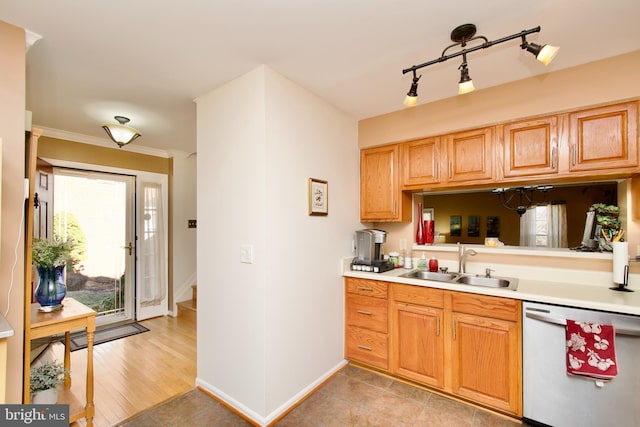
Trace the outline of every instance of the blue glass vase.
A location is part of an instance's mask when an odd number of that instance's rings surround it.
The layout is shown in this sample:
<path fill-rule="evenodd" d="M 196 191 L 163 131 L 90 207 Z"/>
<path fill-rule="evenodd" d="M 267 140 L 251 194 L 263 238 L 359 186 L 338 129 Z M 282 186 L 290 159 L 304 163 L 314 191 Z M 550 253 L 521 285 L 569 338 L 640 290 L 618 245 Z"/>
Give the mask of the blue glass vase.
<path fill-rule="evenodd" d="M 47 312 L 54 311 L 62 308 L 62 301 L 66 295 L 66 286 L 64 282 L 64 277 L 65 265 L 54 267 L 37 266 L 39 277 L 39 281 L 35 291 L 35 297 L 37 301 L 41 306 L 39 310 Z"/>

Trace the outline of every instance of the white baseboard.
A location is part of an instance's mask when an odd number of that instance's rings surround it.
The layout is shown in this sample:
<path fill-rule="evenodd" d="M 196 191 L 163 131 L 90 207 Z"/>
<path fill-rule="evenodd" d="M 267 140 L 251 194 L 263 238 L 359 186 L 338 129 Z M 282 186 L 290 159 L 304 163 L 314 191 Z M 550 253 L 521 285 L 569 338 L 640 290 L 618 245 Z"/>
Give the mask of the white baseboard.
<path fill-rule="evenodd" d="M 300 402 L 306 396 L 341 369 L 348 363 L 347 359 L 342 361 L 289 399 L 279 407 L 266 416 L 262 416 L 214 386 L 199 378 L 196 378 L 196 386 L 200 387 L 213 395 L 253 422 L 260 426 L 268 426 L 285 413 Z"/>

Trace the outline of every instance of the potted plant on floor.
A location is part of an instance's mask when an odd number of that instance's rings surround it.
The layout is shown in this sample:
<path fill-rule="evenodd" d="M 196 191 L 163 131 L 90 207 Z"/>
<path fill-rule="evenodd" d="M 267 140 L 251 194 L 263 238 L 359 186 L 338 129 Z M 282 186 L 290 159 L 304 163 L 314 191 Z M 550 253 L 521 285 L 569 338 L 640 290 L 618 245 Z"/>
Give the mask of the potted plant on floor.
<path fill-rule="evenodd" d="M 35 291 L 35 297 L 40 306 L 40 311 L 50 312 L 62 308 L 62 301 L 66 295 L 66 286 L 64 280 L 64 274 L 67 263 L 71 257 L 71 252 L 74 246 L 72 240 L 65 240 L 55 239 L 51 240 L 39 239 L 34 239 L 32 250 L 32 262 L 37 269 L 39 277 L 38 284 Z"/>
<path fill-rule="evenodd" d="M 58 392 L 56 387 L 64 381 L 65 370 L 63 365 L 54 361 L 49 361 L 31 368 L 30 373 L 30 386 L 31 402 L 34 404 L 54 404 L 57 402 Z"/>

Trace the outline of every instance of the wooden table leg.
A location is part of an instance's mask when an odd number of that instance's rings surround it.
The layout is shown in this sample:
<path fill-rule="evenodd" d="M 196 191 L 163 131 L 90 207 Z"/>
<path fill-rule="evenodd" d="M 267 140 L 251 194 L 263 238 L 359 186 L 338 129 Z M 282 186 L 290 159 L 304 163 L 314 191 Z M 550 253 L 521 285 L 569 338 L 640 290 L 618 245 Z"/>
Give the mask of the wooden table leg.
<path fill-rule="evenodd" d="M 93 427 L 93 420 L 95 412 L 94 401 L 94 385 L 93 362 L 93 352 L 94 334 L 94 330 L 90 330 L 87 327 L 87 372 L 86 395 L 86 405 L 85 409 L 86 413 L 86 419 L 87 427 Z"/>
<path fill-rule="evenodd" d="M 64 345 L 65 349 L 64 356 L 64 367 L 65 371 L 64 378 L 64 386 L 70 389 L 71 385 L 71 381 L 70 368 L 71 370 L 70 361 L 70 332 L 66 330 L 65 334 L 65 338 Z"/>

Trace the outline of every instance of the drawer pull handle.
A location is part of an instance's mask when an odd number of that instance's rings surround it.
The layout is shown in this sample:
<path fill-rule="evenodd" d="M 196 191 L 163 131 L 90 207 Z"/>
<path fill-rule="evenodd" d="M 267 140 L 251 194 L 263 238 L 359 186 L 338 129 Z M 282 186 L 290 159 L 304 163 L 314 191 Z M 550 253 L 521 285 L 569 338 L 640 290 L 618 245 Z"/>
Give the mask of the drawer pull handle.
<path fill-rule="evenodd" d="M 372 315 L 372 312 L 361 310 L 357 310 L 357 313 L 365 315 Z"/>
<path fill-rule="evenodd" d="M 358 286 L 357 288 L 358 290 L 367 291 L 373 291 L 373 288 L 364 287 Z"/>
<path fill-rule="evenodd" d="M 456 340 L 456 321 L 454 320 L 452 320 L 452 330 L 453 340 Z"/>
<path fill-rule="evenodd" d="M 369 351 L 372 351 L 373 349 L 371 347 L 360 345 L 358 345 L 358 348 Z"/>

